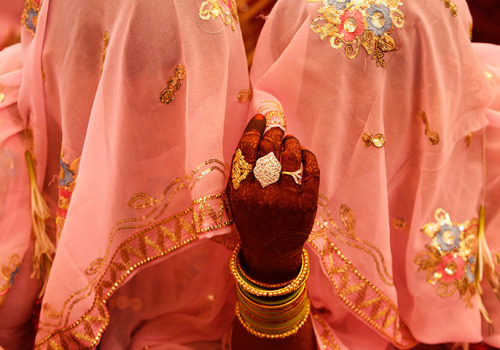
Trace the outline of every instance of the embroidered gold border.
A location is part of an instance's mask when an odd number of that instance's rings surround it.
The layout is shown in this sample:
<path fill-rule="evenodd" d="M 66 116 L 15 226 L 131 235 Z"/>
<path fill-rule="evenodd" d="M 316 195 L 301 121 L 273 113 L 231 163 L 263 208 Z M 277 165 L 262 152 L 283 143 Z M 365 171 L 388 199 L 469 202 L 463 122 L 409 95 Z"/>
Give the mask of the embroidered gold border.
<path fill-rule="evenodd" d="M 359 272 L 354 266 L 330 240 L 324 230 L 320 230 L 311 234 L 309 241 L 312 246 L 319 254 L 324 267 L 327 272 L 339 298 L 357 315 L 394 344 L 401 348 L 407 349 L 413 347 L 418 343 L 414 338 L 408 328 L 400 318 L 397 306 L 372 283 L 362 275 Z"/>
<path fill-rule="evenodd" d="M 177 179 L 168 185 L 159 198 L 155 198 L 145 193 L 138 193 L 132 196 L 127 205 L 133 209 L 148 209 L 149 211 L 141 217 L 130 218 L 121 220 L 115 224 L 108 239 L 105 255 L 97 258 L 90 262 L 85 272 L 88 275 L 96 275 L 93 279 L 89 281 L 87 286 L 71 294 L 64 303 L 62 309 L 58 311 L 46 302 L 42 306 L 42 317 L 46 314 L 48 318 L 52 319 L 56 323 L 47 323 L 41 319 L 39 326 L 39 330 L 48 332 L 52 329 L 64 327 L 68 326 L 70 314 L 73 308 L 77 303 L 91 295 L 93 286 L 97 283 L 100 271 L 110 254 L 111 244 L 118 232 L 124 230 L 145 230 L 153 227 L 164 213 L 173 197 L 180 191 L 187 189 L 191 189 L 206 175 L 214 170 L 224 174 L 224 163 L 216 159 L 210 159 L 197 167 L 192 173 Z M 210 225 L 200 225 L 200 219 L 197 229 L 200 232 L 206 232 L 210 229 Z M 197 212 L 197 208 L 203 209 L 203 206 L 194 205 L 194 212 Z M 169 235 L 174 238 L 179 234 L 174 234 Z M 66 315 L 65 319 L 63 324 L 63 315 Z"/>
<path fill-rule="evenodd" d="M 325 196 L 320 194 L 318 201 L 318 213 L 317 218 L 322 219 L 315 224 L 322 230 L 323 230 L 341 242 L 364 252 L 370 256 L 374 262 L 377 271 L 381 280 L 386 284 L 393 287 L 393 278 L 386 264 L 385 259 L 380 249 L 370 242 L 358 237 L 356 233 L 356 218 L 353 211 L 345 204 L 341 204 L 339 211 L 340 218 L 344 227 L 344 230 L 334 221 L 327 204 L 329 199 Z"/>
<path fill-rule="evenodd" d="M 313 320 L 318 331 L 320 337 L 321 345 L 320 345 L 322 349 L 333 350 L 341 350 L 341 349 L 336 340 L 333 336 L 329 327 L 327 323 L 318 316 L 318 315 L 311 313 Z"/>
<path fill-rule="evenodd" d="M 107 301 L 115 291 L 133 272 L 149 262 L 154 261 L 199 240 L 201 234 L 229 226 L 233 223 L 227 214 L 228 202 L 224 192 L 207 196 L 194 200 L 189 208 L 183 211 L 164 219 L 158 220 L 165 210 L 172 197 L 181 189 L 190 189 L 205 175 L 214 170 L 223 171 L 216 165 L 203 170 L 200 175 L 196 176 L 203 167 L 214 163 L 224 165 L 220 160 L 209 160 L 198 167 L 191 175 L 178 179 L 168 186 L 161 197 L 156 199 L 142 193 L 133 196 L 128 205 L 133 208 L 148 208 L 153 207 L 147 215 L 137 219 L 127 219 L 119 221 L 113 229 L 108 242 L 108 250 L 104 256 L 93 261 L 91 264 L 97 271 L 107 259 L 109 252 L 109 246 L 114 236 L 119 229 L 139 229 L 134 234 L 125 239 L 114 252 L 104 270 L 86 287 L 72 294 L 65 302 L 62 311 L 57 311 L 49 305 L 41 307 L 49 318 L 54 317 L 61 323 L 63 313 L 71 299 L 86 291 L 88 293 L 73 300 L 66 313 L 66 324 L 74 305 L 94 293 L 94 300 L 89 310 L 69 326 L 54 330 L 54 325 L 42 324 L 40 329 L 50 333 L 34 345 L 36 349 L 69 348 L 70 344 L 79 348 L 91 348 L 98 344 L 103 333 L 109 322 L 109 315 L 106 305 Z M 149 225 L 130 225 L 135 221 L 142 221 L 149 218 Z M 100 261 L 95 265 L 96 260 Z"/>

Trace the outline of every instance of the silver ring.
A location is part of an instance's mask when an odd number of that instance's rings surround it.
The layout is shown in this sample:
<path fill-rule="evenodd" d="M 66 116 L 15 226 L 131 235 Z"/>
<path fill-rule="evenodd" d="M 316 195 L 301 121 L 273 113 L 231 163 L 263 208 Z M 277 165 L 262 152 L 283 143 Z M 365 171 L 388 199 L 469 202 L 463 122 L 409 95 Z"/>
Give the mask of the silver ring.
<path fill-rule="evenodd" d="M 279 180 L 282 167 L 281 168 L 281 164 L 275 156 L 273 152 L 272 152 L 267 155 L 258 159 L 255 166 L 253 171 L 255 177 L 259 182 L 264 189 L 267 186 L 275 183 Z"/>
<path fill-rule="evenodd" d="M 292 177 L 297 185 L 301 185 L 302 184 L 302 180 L 303 166 L 301 162 L 300 168 L 296 171 L 292 172 L 288 172 L 284 171 L 280 174 L 288 175 L 292 176 Z"/>

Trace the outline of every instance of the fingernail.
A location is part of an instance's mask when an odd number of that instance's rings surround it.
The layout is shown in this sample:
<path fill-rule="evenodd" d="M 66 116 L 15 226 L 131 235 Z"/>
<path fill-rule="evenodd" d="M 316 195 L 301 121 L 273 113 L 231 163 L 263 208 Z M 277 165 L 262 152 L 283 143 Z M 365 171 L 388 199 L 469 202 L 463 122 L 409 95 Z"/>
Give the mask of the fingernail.
<path fill-rule="evenodd" d="M 254 116 L 254 119 L 258 120 L 262 120 L 266 118 L 261 114 L 258 114 Z"/>

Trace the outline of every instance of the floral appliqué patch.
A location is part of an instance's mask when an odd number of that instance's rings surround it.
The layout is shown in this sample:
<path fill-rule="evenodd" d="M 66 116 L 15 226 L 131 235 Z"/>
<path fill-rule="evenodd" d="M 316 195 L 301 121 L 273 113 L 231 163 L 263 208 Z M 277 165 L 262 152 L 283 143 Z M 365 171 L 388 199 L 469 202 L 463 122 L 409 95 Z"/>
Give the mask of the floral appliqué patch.
<path fill-rule="evenodd" d="M 215 20 L 220 17 L 225 25 L 230 25 L 232 30 L 236 30 L 236 24 L 239 23 L 239 19 L 237 10 L 237 6 L 235 0 L 207 0 L 202 3 L 199 11 L 199 15 L 202 20 L 208 20 L 210 19 Z"/>
<path fill-rule="evenodd" d="M 451 297 L 457 290 L 461 298 L 465 300 L 467 306 L 472 308 L 471 297 L 476 293 L 476 288 L 474 283 L 476 278 L 475 273 L 476 268 L 478 219 L 472 219 L 460 224 L 452 222 L 448 213 L 442 209 L 437 209 L 434 215 L 436 222 L 425 224 L 420 230 L 432 239 L 431 243 L 425 246 L 427 250 L 416 255 L 414 261 L 419 267 L 419 271 L 425 271 L 427 275 L 427 282 L 437 286 L 438 294 L 443 297 Z"/>
<path fill-rule="evenodd" d="M 76 181 L 78 170 L 80 158 L 75 159 L 71 164 L 65 162 L 61 155 L 60 163 L 59 186 L 59 198 L 58 202 L 56 223 L 57 231 L 57 239 L 59 240 L 62 229 L 63 228 L 69 206 L 74 189 L 76 185 Z"/>
<path fill-rule="evenodd" d="M 392 36 L 394 28 L 402 28 L 405 21 L 403 12 L 399 8 L 404 4 L 398 0 L 308 0 L 308 2 L 322 2 L 323 6 L 318 10 L 319 16 L 313 20 L 310 26 L 312 31 L 319 34 L 321 40 L 329 37 L 331 46 L 336 49 L 344 48 L 347 57 L 353 59 L 358 55 L 361 48 L 375 60 L 377 66 L 385 67 L 384 53 L 396 50 L 396 46 Z"/>
<path fill-rule="evenodd" d="M 41 5 L 37 1 L 33 0 L 27 0 L 21 16 L 21 22 L 26 29 L 34 36 L 36 32 L 38 17 Z"/>

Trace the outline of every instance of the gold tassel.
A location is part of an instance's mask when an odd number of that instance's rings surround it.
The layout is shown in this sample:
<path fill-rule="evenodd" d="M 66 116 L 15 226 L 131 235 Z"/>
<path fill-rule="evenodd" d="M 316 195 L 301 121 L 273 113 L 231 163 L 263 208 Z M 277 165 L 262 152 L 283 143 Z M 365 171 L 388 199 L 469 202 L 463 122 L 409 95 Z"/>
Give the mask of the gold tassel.
<path fill-rule="evenodd" d="M 46 221 L 51 218 L 50 211 L 46 202 L 39 190 L 37 185 L 35 172 L 32 155 L 28 150 L 25 153 L 29 174 L 31 191 L 31 210 L 32 228 L 34 244 L 33 253 L 32 269 L 30 277 L 38 279 L 42 281 L 42 287 L 38 296 L 40 299 L 43 295 L 46 287 L 48 277 L 52 264 L 53 258 L 55 254 L 56 247 L 47 230 Z"/>
<path fill-rule="evenodd" d="M 485 231 L 485 208 L 482 204 L 480 207 L 478 235 L 478 251 L 477 258 L 478 260 L 476 265 L 475 282 L 478 293 L 482 296 L 483 292 L 480 284 L 485 274 L 495 293 L 498 298 L 498 277 L 496 276 L 494 263 L 486 240 Z M 488 323 L 492 324 L 493 322 L 482 302 L 480 301 L 479 309 L 483 317 Z"/>

